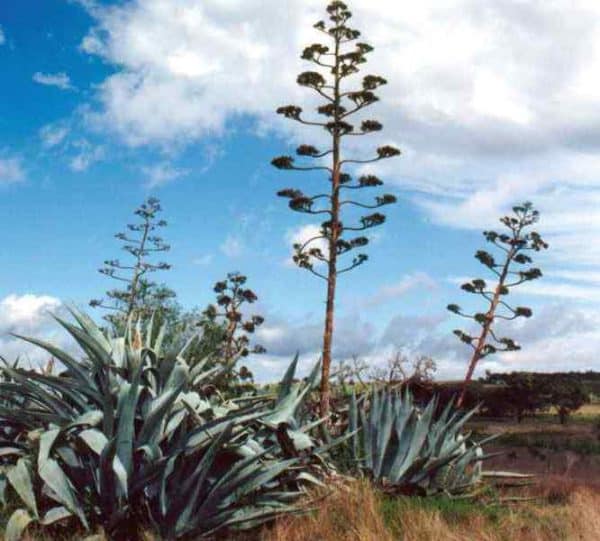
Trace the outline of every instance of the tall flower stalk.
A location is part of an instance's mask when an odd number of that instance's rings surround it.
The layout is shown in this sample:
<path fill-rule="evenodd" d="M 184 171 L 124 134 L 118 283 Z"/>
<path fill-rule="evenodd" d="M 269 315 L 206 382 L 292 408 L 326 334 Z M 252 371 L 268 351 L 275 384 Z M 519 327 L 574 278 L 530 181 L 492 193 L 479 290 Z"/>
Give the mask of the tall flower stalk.
<path fill-rule="evenodd" d="M 380 131 L 383 125 L 376 120 L 364 119 L 356 124 L 350 123 L 350 119 L 378 101 L 375 91 L 387 81 L 378 75 L 365 75 L 360 84 L 350 89 L 349 80 L 360 71 L 359 66 L 367 61 L 367 56 L 374 48 L 359 40 L 360 32 L 347 25 L 352 15 L 344 1 L 333 1 L 326 8 L 329 22 L 319 21 L 314 27 L 327 38 L 327 44 L 315 43 L 303 49 L 302 58 L 314 64 L 317 71 L 305 71 L 298 76 L 297 83 L 315 92 L 321 102 L 316 111 L 323 119 L 306 119 L 300 106 L 292 105 L 280 107 L 276 112 L 305 126 L 315 127 L 327 133 L 328 145 L 323 151 L 310 144 L 299 145 L 295 153 L 306 161 L 298 166 L 292 156 L 279 156 L 271 162 L 278 169 L 296 171 L 317 171 L 326 173 L 329 189 L 311 196 L 296 188 L 289 188 L 279 191 L 278 195 L 288 199 L 290 210 L 324 218 L 318 234 L 294 245 L 294 263 L 327 282 L 327 286 L 322 358 L 322 372 L 320 394 L 320 411 L 323 416 L 328 415 L 330 398 L 329 382 L 331 365 L 337 279 L 340 274 L 348 272 L 364 263 L 368 256 L 363 252 L 356 253 L 348 263 L 341 263 L 341 256 L 365 247 L 370 242 L 364 231 L 385 223 L 385 215 L 375 210 L 397 201 L 392 194 L 383 194 L 368 202 L 357 200 L 359 190 L 376 188 L 384 184 L 376 175 L 368 174 L 353 178 L 347 171 L 348 167 L 372 163 L 399 155 L 401 151 L 391 146 L 382 146 L 376 149 L 375 156 L 367 159 L 353 159 L 344 157 L 345 143 L 348 137 L 357 137 Z M 370 212 L 360 217 L 356 223 L 345 223 L 342 218 L 350 207 L 366 209 Z"/>

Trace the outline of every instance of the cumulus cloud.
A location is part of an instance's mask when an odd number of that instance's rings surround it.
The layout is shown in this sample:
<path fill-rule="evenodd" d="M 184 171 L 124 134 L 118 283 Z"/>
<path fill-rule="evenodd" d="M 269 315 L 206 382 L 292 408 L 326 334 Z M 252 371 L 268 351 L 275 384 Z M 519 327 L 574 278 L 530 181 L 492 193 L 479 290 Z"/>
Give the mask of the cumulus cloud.
<path fill-rule="evenodd" d="M 1 25 L 0 26 L 0 45 L 1 45 L 5 44 L 6 40 L 6 37 L 3 29 Z"/>
<path fill-rule="evenodd" d="M 143 168 L 143 174 L 147 177 L 146 186 L 148 188 L 154 188 L 163 186 L 172 182 L 181 177 L 189 174 L 191 170 L 187 169 L 176 168 L 166 162 L 162 162 L 157 164 Z"/>
<path fill-rule="evenodd" d="M 25 172 L 23 167 L 21 158 L 17 157 L 2 157 L 0 154 L 0 186 L 22 182 L 25 178 Z"/>
<path fill-rule="evenodd" d="M 103 106 L 100 117 L 96 119 L 104 126 L 111 126 L 131 145 L 150 143 L 170 143 L 177 140 L 186 141 L 222 131 L 229 116 L 241 113 L 256 113 L 270 111 L 277 100 L 278 84 L 273 85 L 273 80 L 282 81 L 284 77 L 277 66 L 298 54 L 294 37 L 290 40 L 281 23 L 288 20 L 292 23 L 295 5 L 255 0 L 229 2 L 184 0 L 175 7 L 160 0 L 137 0 L 120 6 L 104 7 L 94 6 L 90 10 L 97 23 L 83 40 L 81 47 L 87 53 L 97 55 L 121 68 L 101 84 L 99 97 Z"/>
<path fill-rule="evenodd" d="M 592 307 L 582 307 L 564 301 L 546 305 L 536 311 L 531 319 L 522 321 L 510 327 L 500 327 L 500 332 L 514 338 L 522 347 L 522 351 L 505 353 L 495 359 L 492 355 L 483 365 L 481 369 L 522 370 L 566 371 L 575 370 L 597 370 L 598 329 L 600 325 L 600 311 Z"/>
<path fill-rule="evenodd" d="M 34 82 L 47 86 L 53 86 L 58 88 L 62 90 L 69 90 L 74 89 L 69 76 L 65 72 L 61 72 L 53 74 L 49 73 L 35 72 L 32 78 Z"/>
<path fill-rule="evenodd" d="M 375 47 L 367 71 L 384 74 L 389 82 L 373 115 L 385 120 L 384 141 L 394 142 L 404 150 L 403 158 L 380 169 L 395 184 L 417 192 L 415 203 L 436 222 L 457 227 L 486 227 L 515 201 L 529 197 L 542 209 L 545 227 L 551 226 L 553 251 L 561 261 L 568 256 L 577 264 L 600 263 L 600 248 L 581 241 L 581 233 L 600 235 L 600 161 L 597 157 L 600 143 L 600 117 L 596 107 L 600 94 L 596 73 L 600 71 L 600 6 L 584 1 L 557 0 L 551 4 L 505 2 L 483 3 L 472 0 L 379 1 L 355 0 L 352 4 L 357 24 Z M 309 65 L 297 59 L 302 46 L 319 38 L 310 26 L 322 16 L 322 2 L 316 0 L 280 2 L 273 0 L 252 0 L 231 2 L 184 0 L 175 8 L 162 0 L 136 0 L 111 7 L 89 2 L 85 4 L 96 22 L 80 45 L 86 53 L 99 56 L 118 69 L 99 86 L 100 109 L 90 119 L 106 129 L 113 129 L 130 145 L 186 143 L 222 132 L 228 120 L 243 114 L 253 115 L 263 125 L 281 127 L 272 110 L 281 103 L 311 100 L 294 86 L 295 73 Z"/>
<path fill-rule="evenodd" d="M 307 318 L 311 321 L 291 323 L 280 319 L 274 319 L 267 318 L 267 322 L 256 331 L 257 341 L 266 347 L 269 354 L 286 357 L 293 356 L 296 352 L 316 354 L 322 346 L 323 334 L 323 325 L 314 318 Z M 336 341 L 333 352 L 335 356 L 344 357 L 362 353 L 369 350 L 374 346 L 375 332 L 374 326 L 368 322 L 352 316 L 339 317 L 336 323 Z"/>
<path fill-rule="evenodd" d="M 18 329 L 23 329 L 32 330 L 39 326 L 43 321 L 45 317 L 44 312 L 55 309 L 61 304 L 59 300 L 50 296 L 38 296 L 31 294 L 19 296 L 13 294 L 6 297 L 0 301 L 0 328 L 5 332 L 14 332 Z"/>
<path fill-rule="evenodd" d="M 310 248 L 319 248 L 324 257 L 328 257 L 329 251 L 327 240 L 321 238 L 321 226 L 314 224 L 306 224 L 288 230 L 285 235 L 286 244 L 288 244 L 292 247 L 297 244 L 310 246 Z M 283 264 L 290 266 L 294 266 L 293 258 L 293 250 Z M 311 257 L 310 261 L 317 267 L 324 263 Z"/>
<path fill-rule="evenodd" d="M 487 370 L 494 371 L 530 370 L 537 371 L 562 371 L 567 370 L 580 371 L 596 369 L 597 332 L 600 314 L 597 310 L 585 310 L 570 304 L 560 303 L 548 305 L 536 311 L 531 319 L 508 325 L 498 325 L 497 329 L 499 336 L 508 336 L 516 340 L 522 347 L 520 351 L 495 354 L 481 360 L 476 371 L 476 377 L 483 376 Z M 379 344 L 380 351 L 401 349 L 416 354 L 424 354 L 432 357 L 438 362 L 438 379 L 463 378 L 472 352 L 470 348 L 458 340 L 450 331 L 454 328 L 466 328 L 463 322 L 450 320 L 446 315 L 430 318 L 399 316 L 391 320 Z M 370 353 L 372 358 L 381 359 L 381 354 Z"/>
<path fill-rule="evenodd" d="M 333 353 L 334 361 L 358 356 L 370 366 L 383 366 L 389 357 L 399 351 L 411 357 L 422 355 L 432 356 L 438 366 L 437 379 L 460 379 L 464 376 L 472 350 L 456 338 L 451 329 L 460 328 L 476 334 L 478 328 L 445 312 L 428 315 L 397 314 L 381 327 L 357 316 L 344 316 L 337 319 Z M 495 354 L 481 360 L 476 371 L 476 377 L 483 376 L 486 370 L 497 371 L 529 370 L 558 371 L 570 370 L 581 371 L 597 369 L 597 330 L 600 326 L 600 311 L 593 307 L 582 307 L 562 301 L 544 305 L 535 311 L 532 318 L 508 323 L 500 321 L 496 328 L 498 336 L 509 336 L 523 347 L 520 351 Z M 291 321 L 267 314 L 266 323 L 256 332 L 256 341 L 267 347 L 267 355 L 254 357 L 251 362 L 261 381 L 272 381 L 280 376 L 292 356 L 299 352 L 304 373 L 319 359 L 322 342 L 322 331 L 321 319 L 309 314 L 302 320 Z"/>
<path fill-rule="evenodd" d="M 323 338 L 322 320 L 309 313 L 300 319 L 292 320 L 267 313 L 265 324 L 256 330 L 255 340 L 267 349 L 267 354 L 252 356 L 247 363 L 254 371 L 259 381 L 274 381 L 280 378 L 294 356 L 299 353 L 299 374 L 306 374 L 320 358 Z M 376 343 L 376 329 L 371 323 L 354 316 L 344 316 L 336 320 L 336 337 L 333 349 L 333 359 L 346 358 L 356 355 L 366 355 L 374 350 Z"/>
<path fill-rule="evenodd" d="M 17 334 L 39 338 L 61 345 L 65 345 L 65 336 L 59 329 L 55 321 L 51 318 L 49 314 L 60 312 L 62 306 L 60 301 L 52 296 L 28 294 L 20 295 L 12 294 L 0 300 L 0 354 L 8 361 L 13 361 L 19 358 L 23 361 L 29 361 L 34 364 L 48 360 L 48 355 L 38 348 L 10 336 L 9 333 Z"/>
<path fill-rule="evenodd" d="M 383 112 L 390 130 L 414 147 L 426 147 L 432 154 L 478 154 L 507 155 L 537 152 L 548 148 L 548 144 L 563 144 L 574 138 L 596 144 L 589 125 L 598 117 L 594 106 L 597 90 L 591 65 L 600 64 L 598 29 L 600 8 L 584 1 L 560 0 L 551 4 L 480 3 L 473 0 L 423 1 L 418 5 L 408 2 L 355 0 L 356 21 L 377 48 L 370 65 L 374 71 L 384 71 L 390 80 Z M 141 142 L 180 135 L 197 137 L 222 126 L 226 116 L 240 112 L 263 113 L 272 109 L 293 85 L 293 71 L 302 65 L 297 59 L 301 45 L 319 35 L 310 30 L 311 22 L 321 17 L 322 3 L 316 0 L 282 2 L 255 0 L 231 2 L 184 0 L 175 9 L 161 0 L 136 0 L 120 6 L 89 8 L 97 22 L 82 42 L 82 49 L 120 67 L 119 72 L 106 78 L 101 94 L 107 115 L 118 123 L 130 140 Z"/>

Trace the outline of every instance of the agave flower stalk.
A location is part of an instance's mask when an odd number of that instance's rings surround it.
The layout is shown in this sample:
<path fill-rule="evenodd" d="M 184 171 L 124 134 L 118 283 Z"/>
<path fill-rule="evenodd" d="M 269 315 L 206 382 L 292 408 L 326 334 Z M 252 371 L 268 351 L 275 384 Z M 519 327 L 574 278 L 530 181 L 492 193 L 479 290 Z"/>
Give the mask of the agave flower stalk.
<path fill-rule="evenodd" d="M 334 331 L 334 319 L 337 277 L 363 264 L 369 258 L 364 252 L 357 253 L 346 265 L 341 263 L 342 256 L 363 248 L 370 242 L 365 231 L 385 223 L 386 216 L 377 210 L 397 201 L 393 194 L 382 194 L 367 202 L 359 200 L 356 196 L 359 192 L 379 187 L 384 183 L 372 173 L 353 179 L 348 171 L 349 167 L 373 163 L 399 155 L 401 151 L 390 145 L 378 147 L 374 156 L 363 159 L 345 157 L 344 152 L 348 139 L 379 132 L 383 126 L 378 120 L 364 120 L 355 126 L 350 121 L 380 99 L 374 92 L 388 81 L 377 75 L 365 75 L 358 87 L 351 88 L 348 83 L 351 77 L 359 72 L 373 48 L 366 43 L 358 41 L 361 33 L 348 25 L 352 15 L 344 1 L 333 1 L 327 7 L 329 22 L 319 21 L 314 27 L 326 37 L 326 43 L 314 43 L 303 50 L 302 58 L 312 63 L 316 71 L 302 72 L 297 79 L 298 84 L 315 92 L 322 103 L 316 111 L 324 120 L 307 119 L 301 107 L 290 105 L 279 107 L 277 113 L 302 125 L 325 130 L 329 142 L 324 150 L 309 144 L 301 144 L 295 153 L 309 163 L 297 165 L 293 156 L 280 156 L 271 161 L 277 169 L 292 171 L 315 171 L 325 173 L 329 188 L 321 193 L 311 195 L 293 187 L 280 190 L 278 195 L 289 200 L 290 209 L 307 215 L 323 217 L 319 233 L 304 241 L 294 245 L 294 263 L 327 282 L 320 397 L 320 413 L 324 418 L 329 414 L 330 391 L 330 372 Z M 351 207 L 369 211 L 354 224 L 343 220 Z"/>

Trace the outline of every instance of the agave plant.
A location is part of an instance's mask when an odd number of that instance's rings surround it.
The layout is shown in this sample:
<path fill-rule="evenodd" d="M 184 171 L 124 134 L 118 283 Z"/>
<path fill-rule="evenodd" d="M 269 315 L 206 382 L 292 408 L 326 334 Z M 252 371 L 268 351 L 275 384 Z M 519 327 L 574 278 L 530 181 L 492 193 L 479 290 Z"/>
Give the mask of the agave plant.
<path fill-rule="evenodd" d="M 349 411 L 349 431 L 354 434 L 351 438 L 351 454 L 358 469 L 364 471 L 377 482 L 400 492 L 426 494 L 441 492 L 456 493 L 471 489 L 482 479 L 481 463 L 485 458 L 481 445 L 493 438 L 477 443 L 471 441 L 469 433 L 463 433 L 463 427 L 476 410 L 465 413 L 453 408 L 451 401 L 438 418 L 433 417 L 438 403 L 434 397 L 422 411 L 416 407 L 408 390 L 403 393 L 392 390 L 374 390 L 367 396 L 363 396 L 358 401 L 352 393 Z"/>
<path fill-rule="evenodd" d="M 248 401 L 223 401 L 217 393 L 206 397 L 200 389 L 211 382 L 219 369 L 205 370 L 202 361 L 190 369 L 185 359 L 186 348 L 172 355 L 162 350 L 164 329 L 156 330 L 151 320 L 146 327 L 129 325 L 124 337 L 109 337 L 84 313 L 72 308 L 73 323 L 56 318 L 82 349 L 84 357 L 80 360 L 44 341 L 21 337 L 47 351 L 64 366 L 64 373 L 54 375 L 7 366 L 0 369 L 4 379 L 0 384 L 0 426 L 10 426 L 12 439 L 0 438 L 0 500 L 9 486 L 23 504 L 9 519 L 5 534 L 7 541 L 18 540 L 31 522 L 43 526 L 75 519 L 87 530 L 101 526 L 111 539 L 135 539 L 141 527 L 153 528 L 163 539 L 210 536 L 219 531 L 255 526 L 283 513 L 299 512 L 294 502 L 327 471 L 322 455 L 329 449 L 311 435 L 319 420 L 301 427 L 297 413 L 308 392 L 317 384 L 318 365 L 306 381 L 293 384 L 298 359 L 289 367 L 276 398 L 256 397 Z"/>

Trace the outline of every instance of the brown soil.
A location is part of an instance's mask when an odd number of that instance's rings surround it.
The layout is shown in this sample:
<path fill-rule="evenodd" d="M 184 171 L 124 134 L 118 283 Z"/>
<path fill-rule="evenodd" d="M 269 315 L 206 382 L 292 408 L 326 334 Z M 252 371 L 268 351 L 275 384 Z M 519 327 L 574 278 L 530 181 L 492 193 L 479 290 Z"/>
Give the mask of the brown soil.
<path fill-rule="evenodd" d="M 498 446 L 486 448 L 486 453 L 502 452 L 503 454 L 486 461 L 484 465 L 484 470 L 501 471 L 510 471 L 535 474 L 538 480 L 558 479 L 567 480 L 591 487 L 600 489 L 600 455 L 584 455 L 571 451 L 555 451 L 530 447 L 512 447 Z"/>

